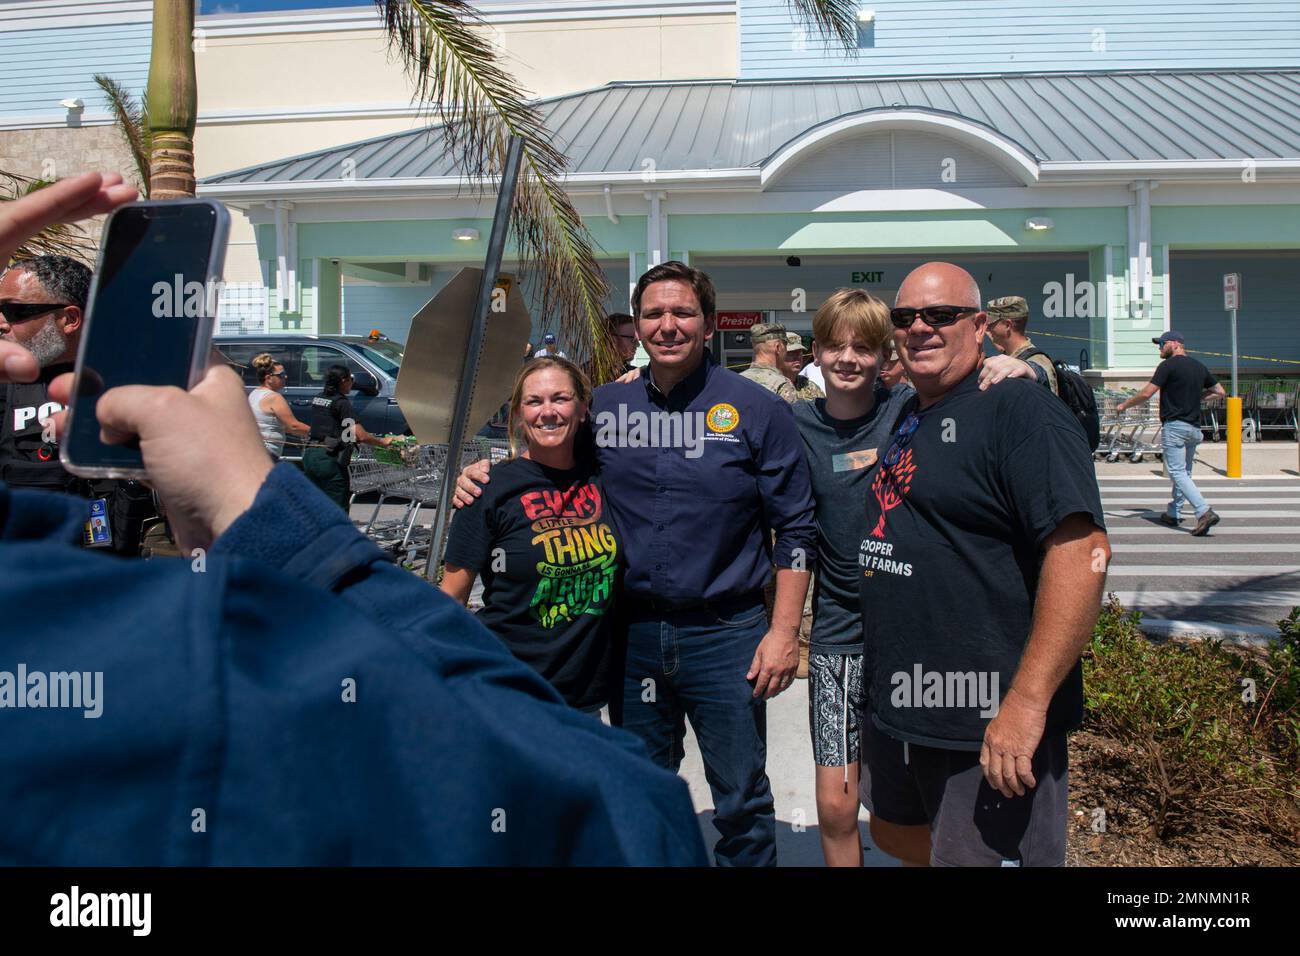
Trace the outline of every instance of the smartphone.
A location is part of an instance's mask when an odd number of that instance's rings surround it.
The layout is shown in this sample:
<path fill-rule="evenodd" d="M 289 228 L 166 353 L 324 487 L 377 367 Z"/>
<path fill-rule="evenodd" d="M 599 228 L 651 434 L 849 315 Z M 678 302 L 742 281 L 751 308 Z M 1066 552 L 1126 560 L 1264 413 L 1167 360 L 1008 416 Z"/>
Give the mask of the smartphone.
<path fill-rule="evenodd" d="M 198 199 L 136 202 L 116 209 L 105 222 L 97 267 L 92 280 L 76 362 L 74 383 L 59 458 L 67 471 L 87 478 L 143 478 L 146 474 L 138 444 L 109 445 L 102 442 L 94 405 L 106 390 L 125 385 L 192 387 L 204 374 L 208 360 L 230 222 L 229 212 L 219 202 Z"/>

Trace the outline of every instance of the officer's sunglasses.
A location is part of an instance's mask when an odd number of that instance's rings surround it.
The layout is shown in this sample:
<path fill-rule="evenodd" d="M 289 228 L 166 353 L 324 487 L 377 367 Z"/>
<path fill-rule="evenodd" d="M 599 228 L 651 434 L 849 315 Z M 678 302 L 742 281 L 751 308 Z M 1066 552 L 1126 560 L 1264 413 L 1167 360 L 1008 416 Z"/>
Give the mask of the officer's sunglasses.
<path fill-rule="evenodd" d="M 28 320 L 52 311 L 69 307 L 66 303 L 58 304 L 36 303 L 0 302 L 0 312 L 10 324 Z"/>
<path fill-rule="evenodd" d="M 963 316 L 980 311 L 978 307 L 947 305 L 935 305 L 922 308 L 894 308 L 890 310 L 891 321 L 895 328 L 908 330 L 918 316 L 922 318 L 926 325 L 935 328 L 951 325 Z"/>
<path fill-rule="evenodd" d="M 919 416 L 914 412 L 909 414 L 897 431 L 894 439 L 886 453 L 882 463 L 887 468 L 892 468 L 899 460 L 904 449 L 919 426 Z"/>

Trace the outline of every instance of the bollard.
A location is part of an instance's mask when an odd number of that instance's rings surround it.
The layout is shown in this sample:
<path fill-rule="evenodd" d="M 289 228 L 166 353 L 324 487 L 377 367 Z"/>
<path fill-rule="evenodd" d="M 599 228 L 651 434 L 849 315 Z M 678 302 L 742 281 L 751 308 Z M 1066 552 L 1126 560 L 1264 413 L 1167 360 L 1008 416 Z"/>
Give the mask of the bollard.
<path fill-rule="evenodd" d="M 1227 476 L 1231 478 L 1242 478 L 1242 399 L 1238 397 L 1230 397 L 1226 399 L 1227 415 L 1227 464 L 1226 468 Z"/>

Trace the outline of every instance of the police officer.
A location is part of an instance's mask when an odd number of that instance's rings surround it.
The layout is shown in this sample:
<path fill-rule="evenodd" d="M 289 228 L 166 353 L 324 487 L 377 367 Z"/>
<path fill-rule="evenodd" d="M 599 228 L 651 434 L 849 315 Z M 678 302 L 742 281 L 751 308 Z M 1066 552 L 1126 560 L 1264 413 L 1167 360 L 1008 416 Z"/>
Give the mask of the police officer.
<path fill-rule="evenodd" d="M 81 332 L 92 271 L 78 260 L 58 255 L 45 255 L 16 262 L 0 278 L 0 339 L 22 346 L 34 355 L 42 371 L 35 382 L 0 386 L 0 480 L 13 487 L 39 488 L 93 498 L 94 513 L 100 520 L 91 525 L 95 533 L 89 543 L 110 547 L 118 553 L 138 553 L 143 520 L 154 513 L 150 492 L 137 482 L 86 481 L 63 470 L 49 418 L 64 407 L 48 398 L 47 389 L 50 380 L 73 369 Z"/>
<path fill-rule="evenodd" d="M 348 467 L 355 444 L 360 443 L 382 446 L 391 444 L 391 438 L 372 435 L 356 421 L 354 408 L 348 396 L 354 384 L 352 372 L 344 365 L 332 365 L 327 369 L 322 393 L 312 399 L 309 447 L 304 451 L 303 466 L 307 478 L 347 512 L 351 493 Z"/>
<path fill-rule="evenodd" d="M 787 379 L 794 385 L 799 400 L 813 400 L 827 397 L 821 387 L 802 372 L 805 358 L 805 346 L 800 336 L 794 332 L 787 332 L 786 358 L 783 364 Z"/>
<path fill-rule="evenodd" d="M 740 374 L 772 391 L 791 404 L 798 399 L 797 390 L 785 375 L 784 364 L 787 343 L 787 332 L 783 325 L 773 323 L 760 323 L 750 326 L 751 345 L 753 352 L 752 365 Z"/>

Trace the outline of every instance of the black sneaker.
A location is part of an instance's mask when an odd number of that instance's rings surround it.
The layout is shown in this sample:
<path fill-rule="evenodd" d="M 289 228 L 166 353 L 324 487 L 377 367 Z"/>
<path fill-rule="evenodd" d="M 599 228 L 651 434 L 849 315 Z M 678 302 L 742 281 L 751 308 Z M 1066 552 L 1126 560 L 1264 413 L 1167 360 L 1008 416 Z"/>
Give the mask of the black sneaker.
<path fill-rule="evenodd" d="M 1181 519 L 1170 516 L 1167 512 L 1161 514 L 1159 517 L 1159 522 L 1166 526 L 1175 528 L 1181 526 Z"/>
<path fill-rule="evenodd" d="M 1211 528 L 1220 521 L 1220 517 L 1211 509 L 1200 516 L 1194 529 L 1191 533 L 1194 536 L 1205 536 Z"/>

